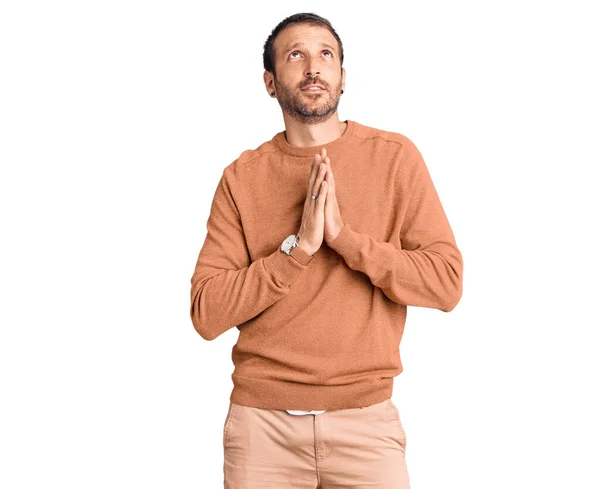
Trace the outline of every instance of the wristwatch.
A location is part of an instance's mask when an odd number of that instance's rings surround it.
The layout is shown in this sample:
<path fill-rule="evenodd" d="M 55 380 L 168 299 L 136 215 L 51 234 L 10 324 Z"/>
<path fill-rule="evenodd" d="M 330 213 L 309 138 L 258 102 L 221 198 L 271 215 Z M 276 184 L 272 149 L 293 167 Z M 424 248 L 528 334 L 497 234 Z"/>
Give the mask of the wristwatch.
<path fill-rule="evenodd" d="M 291 256 L 302 265 L 307 265 L 314 257 L 314 255 L 310 255 L 308 254 L 298 246 L 299 242 L 300 236 L 295 234 L 291 234 L 283 241 L 280 247 L 281 251 Z"/>

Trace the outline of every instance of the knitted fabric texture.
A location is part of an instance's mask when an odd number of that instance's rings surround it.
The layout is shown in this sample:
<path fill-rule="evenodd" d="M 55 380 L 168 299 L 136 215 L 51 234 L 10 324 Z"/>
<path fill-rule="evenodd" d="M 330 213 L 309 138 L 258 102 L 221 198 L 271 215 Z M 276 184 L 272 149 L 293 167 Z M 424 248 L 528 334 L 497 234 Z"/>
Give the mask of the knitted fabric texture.
<path fill-rule="evenodd" d="M 403 371 L 399 350 L 409 306 L 433 308 L 446 312 L 453 310 L 462 296 L 463 258 L 421 153 L 408 137 L 347 120 L 346 130 L 339 138 L 321 146 L 301 147 L 289 145 L 284 130 L 255 149 L 245 151 L 224 169 L 215 191 L 207 223 L 207 233 L 192 276 L 190 316 L 195 330 L 206 340 L 213 340 L 234 327 L 240 332 L 232 351 L 233 366 L 231 402 L 264 409 L 328 410 L 364 407 L 392 397 L 393 378 Z M 289 235 L 299 231 L 313 157 L 325 146 L 335 180 L 336 194 L 344 226 L 332 242 L 323 244 L 306 266 L 279 250 L 282 242 Z"/>

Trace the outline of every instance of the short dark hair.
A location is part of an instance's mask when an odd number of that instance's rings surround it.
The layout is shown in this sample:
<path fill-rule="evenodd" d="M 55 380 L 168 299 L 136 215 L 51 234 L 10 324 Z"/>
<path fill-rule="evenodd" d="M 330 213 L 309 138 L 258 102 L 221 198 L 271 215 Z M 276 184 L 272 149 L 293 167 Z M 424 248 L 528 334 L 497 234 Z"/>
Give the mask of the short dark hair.
<path fill-rule="evenodd" d="M 275 65 L 275 57 L 274 42 L 279 33 L 286 27 L 291 24 L 307 24 L 315 26 L 321 26 L 328 29 L 338 42 L 340 58 L 340 65 L 343 65 L 343 45 L 339 36 L 328 20 L 314 13 L 297 13 L 286 18 L 279 23 L 273 30 L 267 39 L 264 45 L 263 56 L 263 61 L 264 69 L 273 73 L 276 78 Z"/>

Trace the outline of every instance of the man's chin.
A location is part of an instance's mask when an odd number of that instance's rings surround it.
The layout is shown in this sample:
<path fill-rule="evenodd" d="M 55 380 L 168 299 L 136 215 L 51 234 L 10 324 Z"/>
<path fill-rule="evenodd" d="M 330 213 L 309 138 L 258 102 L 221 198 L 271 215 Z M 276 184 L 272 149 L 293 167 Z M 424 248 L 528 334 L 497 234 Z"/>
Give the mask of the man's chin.
<path fill-rule="evenodd" d="M 297 111 L 298 114 L 303 117 L 309 117 L 307 118 L 316 117 L 323 117 L 328 115 L 331 111 L 329 109 L 324 111 L 323 110 L 317 111 Z"/>
<path fill-rule="evenodd" d="M 296 111 L 299 113 L 304 114 L 311 116 L 317 116 L 325 114 L 331 110 L 331 105 L 324 101 L 322 102 L 318 102 L 314 101 L 316 102 L 311 104 L 312 103 L 306 104 L 304 103 L 296 107 Z"/>

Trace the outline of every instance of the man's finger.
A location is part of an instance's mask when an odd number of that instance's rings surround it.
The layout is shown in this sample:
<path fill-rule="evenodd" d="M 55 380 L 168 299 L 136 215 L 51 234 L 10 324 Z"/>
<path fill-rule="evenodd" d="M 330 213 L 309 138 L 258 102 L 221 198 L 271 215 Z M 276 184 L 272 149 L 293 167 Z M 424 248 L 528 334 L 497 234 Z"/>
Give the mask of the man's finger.
<path fill-rule="evenodd" d="M 325 161 L 328 167 L 328 173 L 330 176 L 330 180 L 328 183 L 328 193 L 334 193 L 335 189 L 333 181 L 333 172 L 330 163 L 330 158 L 326 156 Z"/>
<path fill-rule="evenodd" d="M 313 160 L 311 171 L 309 178 L 309 183 L 307 187 L 307 197 L 308 197 L 312 190 L 318 173 L 318 170 L 320 166 L 320 159 L 319 161 L 320 156 L 317 154 Z"/>

